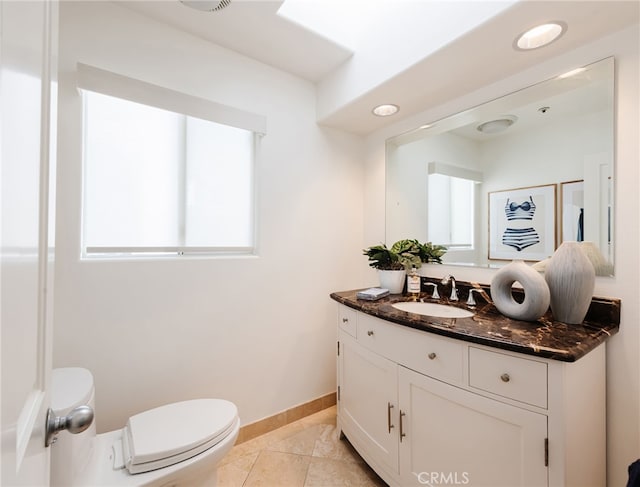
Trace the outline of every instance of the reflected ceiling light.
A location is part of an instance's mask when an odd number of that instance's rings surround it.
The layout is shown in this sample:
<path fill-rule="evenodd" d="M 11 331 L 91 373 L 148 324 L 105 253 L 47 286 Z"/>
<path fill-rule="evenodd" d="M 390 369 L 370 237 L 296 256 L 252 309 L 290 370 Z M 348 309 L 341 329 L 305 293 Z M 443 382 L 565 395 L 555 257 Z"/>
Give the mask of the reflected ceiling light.
<path fill-rule="evenodd" d="M 525 32 L 516 38 L 514 45 L 515 50 L 533 50 L 547 45 L 558 39 L 562 35 L 567 31 L 567 24 L 560 21 L 554 21 L 540 25 L 539 25 Z"/>
<path fill-rule="evenodd" d="M 480 124 L 475 128 L 480 132 L 486 134 L 493 134 L 501 132 L 507 129 L 517 121 L 517 117 L 512 115 L 508 115 L 501 118 L 493 120 L 488 121 Z"/>
<path fill-rule="evenodd" d="M 384 104 L 377 106 L 371 111 L 377 116 L 383 117 L 393 115 L 399 111 L 399 106 L 392 104 Z"/>
<path fill-rule="evenodd" d="M 222 10 L 230 4 L 232 0 L 180 0 L 181 3 L 191 8 L 201 11 L 210 12 Z"/>
<path fill-rule="evenodd" d="M 558 76 L 558 79 L 563 79 L 571 77 L 579 74 L 587 70 L 586 69 L 585 67 L 580 67 L 582 68 L 577 68 L 573 70 L 567 72 L 563 74 Z"/>
<path fill-rule="evenodd" d="M 427 124 L 423 125 L 417 128 L 420 130 L 423 130 L 428 129 L 434 126 L 432 125 L 434 124 Z"/>

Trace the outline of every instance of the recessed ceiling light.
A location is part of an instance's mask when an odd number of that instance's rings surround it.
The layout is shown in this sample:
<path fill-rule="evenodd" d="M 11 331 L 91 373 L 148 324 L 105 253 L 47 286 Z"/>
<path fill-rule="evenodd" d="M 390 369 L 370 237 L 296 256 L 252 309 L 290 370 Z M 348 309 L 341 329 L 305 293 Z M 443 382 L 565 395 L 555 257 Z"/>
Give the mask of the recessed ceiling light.
<path fill-rule="evenodd" d="M 514 42 L 514 48 L 517 50 L 533 50 L 547 45 L 553 42 L 566 32 L 567 28 L 567 23 L 560 21 L 553 21 L 535 27 L 518 36 Z"/>
<path fill-rule="evenodd" d="M 480 132 L 486 134 L 493 134 L 501 132 L 507 129 L 517 121 L 517 117 L 513 115 L 508 115 L 498 119 L 492 120 L 480 124 L 475 128 Z"/>
<path fill-rule="evenodd" d="M 226 7 L 231 3 L 231 0 L 180 0 L 180 2 L 189 7 L 201 11 L 212 12 L 221 10 Z"/>
<path fill-rule="evenodd" d="M 371 111 L 377 116 L 383 117 L 393 115 L 399 111 L 399 106 L 392 104 L 384 104 L 377 106 Z"/>

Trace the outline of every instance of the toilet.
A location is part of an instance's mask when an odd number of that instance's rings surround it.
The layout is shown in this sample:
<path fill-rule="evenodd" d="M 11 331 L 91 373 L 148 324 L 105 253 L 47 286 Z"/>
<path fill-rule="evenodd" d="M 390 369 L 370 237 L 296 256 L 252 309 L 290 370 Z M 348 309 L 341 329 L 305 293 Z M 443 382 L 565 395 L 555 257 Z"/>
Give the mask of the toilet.
<path fill-rule="evenodd" d="M 169 404 L 137 414 L 129 418 L 124 428 L 96 435 L 95 419 L 88 429 L 78 434 L 61 431 L 51 449 L 51 485 L 60 487 L 91 486 L 151 486 L 155 487 L 200 486 L 215 486 L 217 465 L 233 446 L 238 435 L 240 423 L 236 406 L 231 402 L 220 399 L 197 399 Z M 75 407 L 85 405 L 94 408 L 94 381 L 90 371 L 83 368 L 59 368 L 52 371 L 52 409 L 56 416 L 66 416 Z"/>

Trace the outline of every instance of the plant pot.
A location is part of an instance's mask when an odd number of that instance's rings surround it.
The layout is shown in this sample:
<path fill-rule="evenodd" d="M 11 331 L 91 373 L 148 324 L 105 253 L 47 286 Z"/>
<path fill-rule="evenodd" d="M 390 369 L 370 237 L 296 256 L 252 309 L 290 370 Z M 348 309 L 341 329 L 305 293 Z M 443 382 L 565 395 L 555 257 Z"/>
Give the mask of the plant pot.
<path fill-rule="evenodd" d="M 379 269 L 378 272 L 380 283 L 380 288 L 388 289 L 391 294 L 401 294 L 403 290 L 405 282 L 406 270 L 383 270 Z"/>

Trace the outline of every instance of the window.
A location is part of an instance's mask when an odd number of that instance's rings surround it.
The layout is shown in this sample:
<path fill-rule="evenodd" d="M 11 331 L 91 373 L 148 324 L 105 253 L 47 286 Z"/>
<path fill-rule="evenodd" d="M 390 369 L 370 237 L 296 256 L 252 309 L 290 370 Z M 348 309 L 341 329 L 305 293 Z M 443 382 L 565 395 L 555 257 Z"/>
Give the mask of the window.
<path fill-rule="evenodd" d="M 434 244 L 446 246 L 451 249 L 473 248 L 474 196 L 475 183 L 472 181 L 439 174 L 430 174 L 428 180 L 428 237 Z"/>
<path fill-rule="evenodd" d="M 257 135 L 255 131 L 222 123 L 100 92 L 85 90 L 83 94 L 84 122 L 83 255 L 89 256 L 148 254 L 231 253 L 251 253 L 254 249 L 254 157 Z"/>
<path fill-rule="evenodd" d="M 476 186 L 483 180 L 482 174 L 465 168 L 431 161 L 428 165 L 428 197 L 427 234 L 429 240 L 438 245 L 443 245 L 452 250 L 466 250 L 474 248 L 474 234 Z"/>

